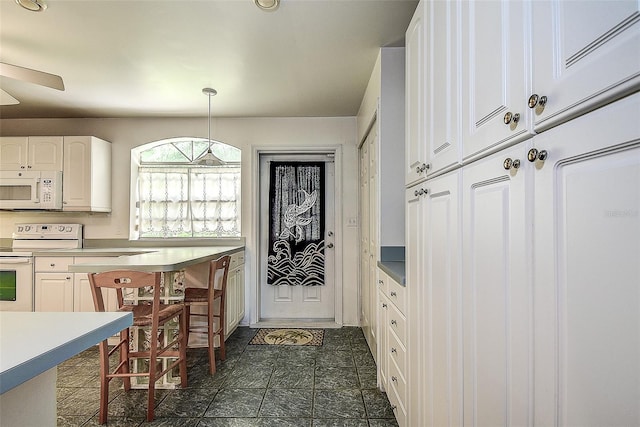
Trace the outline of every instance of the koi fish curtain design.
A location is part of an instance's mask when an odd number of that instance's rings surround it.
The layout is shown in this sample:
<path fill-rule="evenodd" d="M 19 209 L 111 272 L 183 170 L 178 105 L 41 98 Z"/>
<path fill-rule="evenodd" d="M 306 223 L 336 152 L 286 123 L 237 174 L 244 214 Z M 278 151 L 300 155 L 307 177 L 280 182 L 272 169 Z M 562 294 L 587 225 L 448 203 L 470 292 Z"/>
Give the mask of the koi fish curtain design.
<path fill-rule="evenodd" d="M 270 231 L 267 270 L 267 283 L 271 285 L 310 286 L 324 285 L 324 228 L 325 220 L 324 203 L 324 182 L 325 166 L 323 162 L 270 162 L 269 210 L 270 214 L 269 223 Z"/>

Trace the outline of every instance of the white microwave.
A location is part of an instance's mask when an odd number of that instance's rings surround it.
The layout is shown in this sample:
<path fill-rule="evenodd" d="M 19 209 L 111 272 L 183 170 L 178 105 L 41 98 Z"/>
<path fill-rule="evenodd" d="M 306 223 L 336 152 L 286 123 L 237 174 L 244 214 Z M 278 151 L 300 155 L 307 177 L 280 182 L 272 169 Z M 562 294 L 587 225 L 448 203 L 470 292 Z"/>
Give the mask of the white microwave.
<path fill-rule="evenodd" d="M 0 209 L 5 210 L 21 210 L 25 209 L 44 210 L 62 210 L 62 171 L 0 171 Z"/>

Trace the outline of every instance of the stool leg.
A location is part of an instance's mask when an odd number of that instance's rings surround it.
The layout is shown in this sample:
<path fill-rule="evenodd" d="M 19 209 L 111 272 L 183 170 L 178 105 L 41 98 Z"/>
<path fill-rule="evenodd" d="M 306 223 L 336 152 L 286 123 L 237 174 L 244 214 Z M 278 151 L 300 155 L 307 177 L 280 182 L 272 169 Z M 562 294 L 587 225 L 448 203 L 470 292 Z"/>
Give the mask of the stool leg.
<path fill-rule="evenodd" d="M 127 362 L 120 368 L 119 373 L 130 373 L 129 358 L 129 348 L 130 342 L 129 340 L 130 332 L 129 328 L 128 328 L 120 332 L 120 343 L 121 341 L 119 352 L 120 358 L 120 362 Z M 129 391 L 131 388 L 131 381 L 129 376 L 123 378 L 123 384 L 125 391 Z"/>
<path fill-rule="evenodd" d="M 208 324 L 207 331 L 207 342 L 209 359 L 210 369 L 210 373 L 211 375 L 215 374 L 216 370 L 215 352 L 214 317 L 213 312 L 213 308 L 209 303 L 207 306 L 207 320 Z"/>
<path fill-rule="evenodd" d="M 190 311 L 188 305 L 184 307 L 182 314 L 179 317 L 179 325 L 180 329 L 181 337 L 179 344 L 179 356 L 181 360 L 179 368 L 181 380 L 181 387 L 186 389 L 187 385 L 187 370 L 186 351 L 188 343 L 189 334 L 188 323 L 189 315 Z"/>

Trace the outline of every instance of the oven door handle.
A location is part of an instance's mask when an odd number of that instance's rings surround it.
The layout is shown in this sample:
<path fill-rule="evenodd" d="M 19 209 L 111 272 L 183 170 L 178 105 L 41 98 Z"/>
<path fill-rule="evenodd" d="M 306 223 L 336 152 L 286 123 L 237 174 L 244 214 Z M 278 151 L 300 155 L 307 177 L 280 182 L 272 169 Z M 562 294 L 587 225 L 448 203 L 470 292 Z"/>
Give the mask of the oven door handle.
<path fill-rule="evenodd" d="M 5 264 L 27 264 L 31 263 L 31 258 L 0 258 L 0 265 Z"/>

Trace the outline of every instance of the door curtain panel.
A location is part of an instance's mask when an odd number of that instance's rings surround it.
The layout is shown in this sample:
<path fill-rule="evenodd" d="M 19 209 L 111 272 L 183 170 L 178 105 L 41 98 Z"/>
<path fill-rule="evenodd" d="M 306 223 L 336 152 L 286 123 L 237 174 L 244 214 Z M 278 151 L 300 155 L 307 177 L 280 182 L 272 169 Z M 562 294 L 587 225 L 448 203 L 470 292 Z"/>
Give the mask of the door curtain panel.
<path fill-rule="evenodd" d="M 310 286 L 324 285 L 324 268 L 325 258 L 324 253 L 325 199 L 325 164 L 321 162 L 270 162 L 269 213 L 269 249 L 267 267 L 267 283 L 271 285 Z"/>

